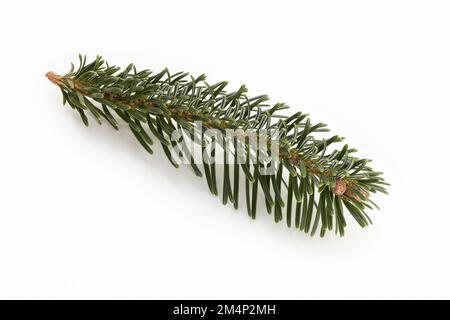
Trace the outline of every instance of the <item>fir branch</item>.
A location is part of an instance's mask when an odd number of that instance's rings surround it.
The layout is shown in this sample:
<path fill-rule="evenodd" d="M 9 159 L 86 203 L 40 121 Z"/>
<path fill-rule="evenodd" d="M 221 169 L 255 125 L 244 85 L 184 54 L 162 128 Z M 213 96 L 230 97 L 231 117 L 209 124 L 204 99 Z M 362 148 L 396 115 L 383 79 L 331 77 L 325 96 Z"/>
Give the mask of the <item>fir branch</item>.
<path fill-rule="evenodd" d="M 288 227 L 295 221 L 295 226 L 304 232 L 314 234 L 321 223 L 319 235 L 324 236 L 327 230 L 334 229 L 342 236 L 346 225 L 343 208 L 345 207 L 358 224 L 365 228 L 371 221 L 365 211 L 375 205 L 369 198 L 371 193 L 387 193 L 382 173 L 375 171 L 367 165 L 370 160 L 357 158 L 351 154 L 357 151 L 346 146 L 328 152 L 330 145 L 340 142 L 344 139 L 336 135 L 319 141 L 314 134 L 329 131 L 324 123 L 312 124 L 308 115 L 300 112 L 288 117 L 279 112 L 289 107 L 281 102 L 270 106 L 266 95 L 248 97 L 246 86 L 241 86 L 236 92 L 226 93 L 227 81 L 209 85 L 204 74 L 195 78 L 184 72 L 172 74 L 166 69 L 156 74 L 148 70 L 138 71 L 132 63 L 122 71 L 117 67 L 108 65 L 99 55 L 92 63 L 86 64 L 86 57 L 80 56 L 79 66 L 76 71 L 73 63 L 70 72 L 63 76 L 51 72 L 47 73 L 47 78 L 61 89 L 63 100 L 79 113 L 83 122 L 88 125 L 87 111 L 100 123 L 104 119 L 118 130 L 119 126 L 114 114 L 126 122 L 133 134 L 146 151 L 152 153 L 153 138 L 158 140 L 171 163 L 178 167 L 171 154 L 171 148 L 177 148 L 178 153 L 189 163 L 197 176 L 205 176 L 211 194 L 218 195 L 215 163 L 207 160 L 215 160 L 215 147 L 209 155 L 205 153 L 207 146 L 215 145 L 222 142 L 206 135 L 208 130 L 214 129 L 224 134 L 234 129 L 234 135 L 224 136 L 222 146 L 225 159 L 234 159 L 233 166 L 225 161 L 222 198 L 225 205 L 229 200 L 238 209 L 239 199 L 239 179 L 245 179 L 246 207 L 250 217 L 256 218 L 259 190 L 263 193 L 267 211 L 274 214 L 275 223 L 282 220 L 284 209 Z M 262 149 L 260 144 L 251 143 L 248 136 L 239 132 L 262 129 L 277 130 L 280 136 L 275 140 L 270 134 L 258 132 L 256 140 L 267 139 L 267 148 Z M 198 167 L 186 143 L 188 139 L 198 140 L 205 155 Z M 262 174 L 269 164 L 261 160 L 273 155 L 271 150 L 277 150 L 279 156 L 274 164 L 276 169 L 271 176 Z M 174 141 L 173 136 L 178 130 L 183 133 Z M 198 129 L 194 123 L 202 123 Z"/>

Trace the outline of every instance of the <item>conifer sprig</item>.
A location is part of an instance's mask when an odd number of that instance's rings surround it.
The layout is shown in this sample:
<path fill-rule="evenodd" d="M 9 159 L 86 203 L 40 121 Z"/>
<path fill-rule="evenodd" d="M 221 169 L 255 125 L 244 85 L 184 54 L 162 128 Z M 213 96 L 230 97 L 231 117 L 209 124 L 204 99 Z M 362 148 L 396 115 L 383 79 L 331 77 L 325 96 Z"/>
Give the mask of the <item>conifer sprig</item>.
<path fill-rule="evenodd" d="M 90 113 L 99 124 L 105 119 L 114 129 L 119 129 L 118 117 L 127 124 L 133 134 L 146 151 L 153 153 L 154 138 L 159 141 L 170 162 L 178 168 L 172 152 L 175 147 L 178 155 L 189 163 L 197 176 L 204 176 L 212 194 L 219 195 L 219 187 L 217 182 L 216 147 L 221 145 L 224 159 L 234 159 L 223 163 L 222 200 L 224 204 L 231 202 L 238 209 L 241 178 L 245 180 L 245 201 L 248 214 L 253 220 L 257 214 L 259 192 L 268 213 L 273 215 L 276 223 L 285 218 L 288 226 L 293 226 L 313 236 L 320 226 L 320 235 L 324 236 L 327 230 L 333 230 L 342 236 L 346 225 L 344 207 L 362 228 L 372 223 L 365 211 L 378 206 L 370 200 L 370 194 L 379 192 L 386 193 L 387 184 L 380 173 L 368 166 L 369 159 L 358 159 L 353 154 L 357 151 L 346 146 L 329 151 L 332 144 L 340 142 L 344 139 L 336 135 L 325 139 L 317 139 L 317 133 L 329 131 L 324 123 L 312 124 L 308 115 L 301 112 L 286 117 L 279 112 L 289 107 L 283 103 L 269 104 L 267 95 L 249 97 L 245 85 L 230 93 L 226 92 L 227 81 L 209 85 L 204 74 L 194 78 L 186 72 L 170 73 L 167 69 L 155 74 L 148 70 L 137 71 L 133 63 L 123 70 L 106 63 L 99 55 L 92 63 L 86 63 L 86 57 L 79 55 L 79 66 L 75 71 L 75 65 L 64 77 L 49 71 L 46 77 L 61 89 L 64 104 L 67 103 L 78 112 L 86 127 L 89 121 L 86 113 Z M 204 156 L 200 164 L 196 162 L 188 144 L 190 140 L 199 141 Z M 258 132 L 255 143 L 251 143 L 251 137 L 241 132 Z M 208 134 L 213 129 L 223 134 L 220 138 Z M 264 173 L 270 165 L 276 167 L 272 175 Z M 279 134 L 276 140 L 269 134 L 270 130 L 276 130 Z M 266 139 L 268 148 L 262 148 L 258 141 Z M 277 151 L 277 158 L 272 158 L 274 147 Z M 225 134 L 231 130 L 235 130 L 233 135 Z"/>

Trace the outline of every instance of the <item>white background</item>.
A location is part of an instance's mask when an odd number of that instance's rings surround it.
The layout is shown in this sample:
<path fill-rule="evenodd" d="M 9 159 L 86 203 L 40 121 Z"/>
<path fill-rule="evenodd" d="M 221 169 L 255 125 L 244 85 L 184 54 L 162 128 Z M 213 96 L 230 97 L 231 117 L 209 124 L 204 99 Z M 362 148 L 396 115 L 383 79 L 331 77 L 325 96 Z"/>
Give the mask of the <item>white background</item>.
<path fill-rule="evenodd" d="M 308 298 L 450 298 L 449 128 L 450 86 L 450 1 L 143 1 L 79 1 L 75 3 L 56 1 L 10 1 L 1 3 L 0 16 L 1 61 L 0 92 L 0 298 L 242 298 L 295 299 Z M 257 220 L 252 222 L 244 211 L 222 206 L 220 200 L 211 196 L 204 181 L 195 177 L 188 168 L 173 169 L 158 147 L 151 158 L 136 142 L 128 130 L 113 131 L 108 125 L 84 127 L 75 112 L 63 106 L 60 91 L 43 76 L 49 70 L 65 74 L 79 53 L 104 56 L 110 63 L 125 66 L 132 61 L 140 68 L 183 70 L 194 74 L 207 73 L 210 82 L 229 80 L 232 89 L 247 83 L 251 95 L 269 93 L 274 102 L 283 101 L 292 106 L 290 114 L 301 109 L 311 114 L 313 122 L 328 122 L 333 133 L 343 135 L 362 157 L 369 157 L 392 185 L 389 196 L 375 197 L 382 210 L 371 213 L 375 224 L 366 230 L 352 225 L 343 239 L 331 235 L 322 240 L 276 224 L 262 209 Z"/>

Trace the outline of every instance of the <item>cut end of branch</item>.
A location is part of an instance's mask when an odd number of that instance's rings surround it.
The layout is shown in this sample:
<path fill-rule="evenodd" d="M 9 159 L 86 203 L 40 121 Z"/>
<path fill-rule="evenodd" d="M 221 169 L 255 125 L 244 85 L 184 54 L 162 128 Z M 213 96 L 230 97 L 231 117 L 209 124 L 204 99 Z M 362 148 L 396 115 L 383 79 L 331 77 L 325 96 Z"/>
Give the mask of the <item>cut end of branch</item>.
<path fill-rule="evenodd" d="M 50 71 L 46 73 L 46 77 L 53 83 L 57 85 L 59 85 L 61 80 L 62 76 L 59 75 L 51 71 Z"/>

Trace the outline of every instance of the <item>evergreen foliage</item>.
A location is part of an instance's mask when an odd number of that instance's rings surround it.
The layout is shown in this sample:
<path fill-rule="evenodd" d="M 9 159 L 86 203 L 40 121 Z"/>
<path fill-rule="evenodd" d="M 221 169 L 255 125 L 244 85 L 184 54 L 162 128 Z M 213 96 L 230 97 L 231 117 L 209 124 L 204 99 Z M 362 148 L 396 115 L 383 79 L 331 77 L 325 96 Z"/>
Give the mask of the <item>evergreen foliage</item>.
<path fill-rule="evenodd" d="M 224 205 L 231 201 L 236 209 L 239 205 L 240 179 L 245 179 L 245 203 L 249 217 L 255 219 L 259 207 L 264 206 L 277 223 L 285 218 L 288 227 L 294 226 L 300 230 L 313 235 L 319 230 L 322 237 L 330 229 L 343 236 L 346 225 L 346 211 L 350 214 L 362 228 L 372 223 L 365 210 L 378 206 L 369 199 L 370 194 L 379 192 L 386 193 L 386 183 L 381 174 L 367 165 L 371 160 L 358 158 L 353 154 L 357 151 L 346 146 L 330 150 L 330 146 L 344 139 L 336 135 L 321 139 L 317 139 L 318 133 L 329 131 L 324 123 L 313 124 L 307 114 L 298 112 L 290 116 L 285 116 L 279 112 L 289 107 L 283 103 L 269 104 L 267 95 L 249 97 L 245 85 L 234 92 L 226 92 L 227 81 L 209 85 L 204 74 L 194 78 L 184 71 L 172 74 L 166 69 L 156 74 L 148 70 L 137 71 L 133 63 L 123 70 L 106 63 L 100 56 L 89 64 L 82 55 L 77 70 L 72 63 L 71 71 L 62 77 L 50 71 L 46 76 L 61 89 L 63 100 L 78 112 L 85 125 L 89 122 L 87 114 L 91 114 L 97 122 L 106 121 L 115 129 L 119 129 L 119 119 L 127 124 L 131 132 L 146 151 L 152 154 L 154 141 L 161 143 L 163 151 L 174 166 L 179 167 L 171 155 L 171 149 L 176 148 L 183 157 L 188 160 L 195 174 L 200 177 L 204 176 L 212 194 L 219 196 L 217 163 L 207 160 L 215 157 L 215 147 L 221 146 L 225 158 L 235 160 L 224 163 L 221 196 Z M 279 130 L 277 142 L 266 136 L 269 148 L 276 143 L 279 151 L 275 174 L 269 175 L 262 174 L 269 164 L 261 159 L 272 155 L 270 149 L 264 150 L 257 144 L 252 144 L 249 137 L 241 137 L 237 134 L 230 138 L 224 134 L 228 129 L 257 130 Z M 196 164 L 187 143 L 190 139 L 200 141 L 202 151 L 213 150 L 200 164 Z M 212 128 L 223 133 L 223 142 L 205 133 Z M 183 129 L 177 139 L 172 138 L 175 131 Z M 193 124 L 201 120 L 201 128 Z"/>

